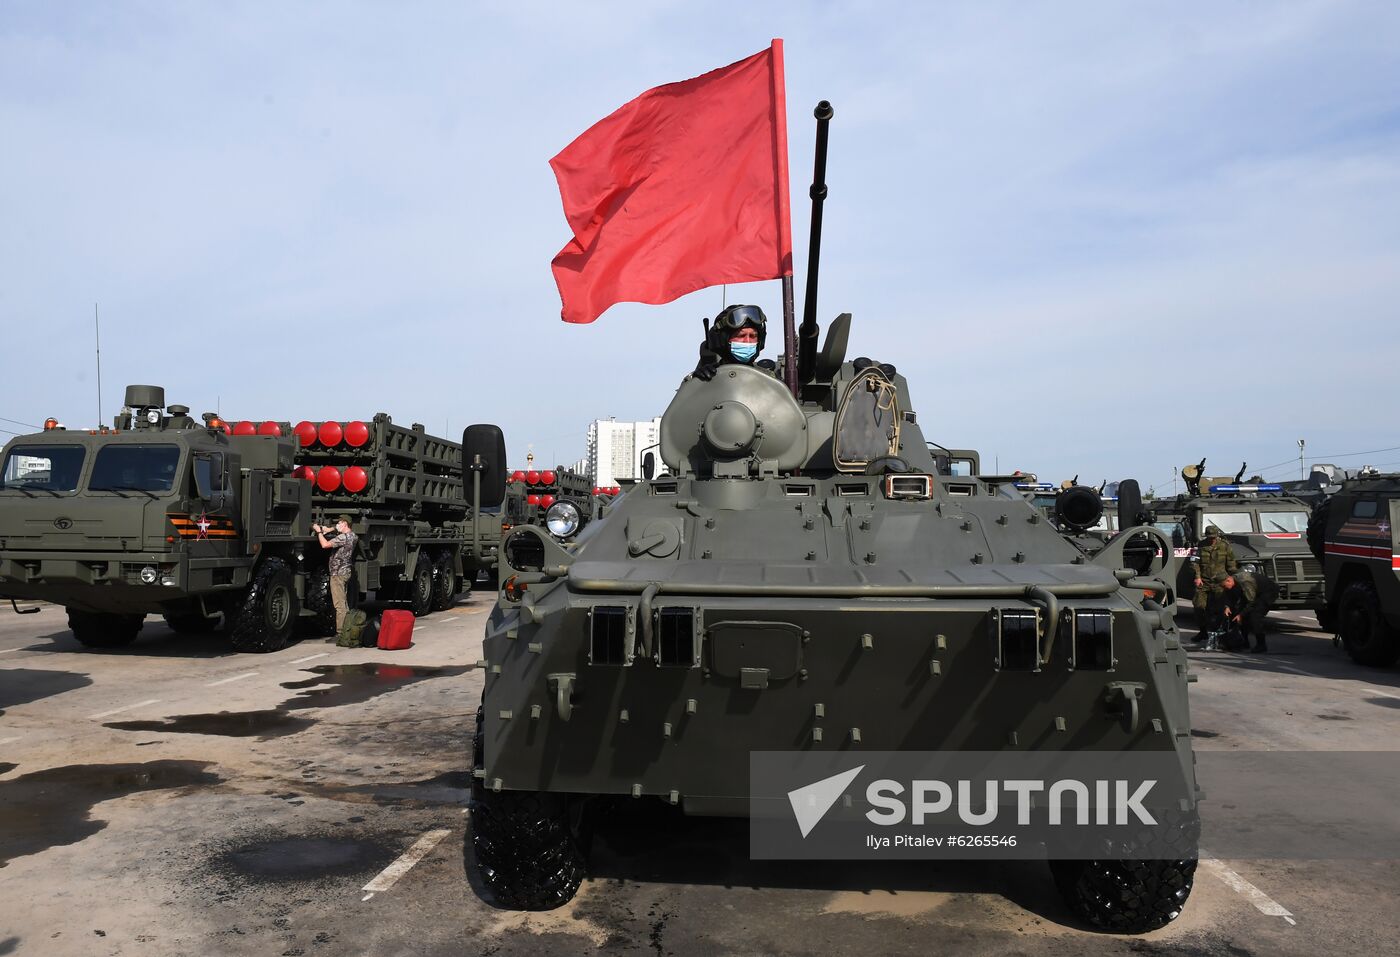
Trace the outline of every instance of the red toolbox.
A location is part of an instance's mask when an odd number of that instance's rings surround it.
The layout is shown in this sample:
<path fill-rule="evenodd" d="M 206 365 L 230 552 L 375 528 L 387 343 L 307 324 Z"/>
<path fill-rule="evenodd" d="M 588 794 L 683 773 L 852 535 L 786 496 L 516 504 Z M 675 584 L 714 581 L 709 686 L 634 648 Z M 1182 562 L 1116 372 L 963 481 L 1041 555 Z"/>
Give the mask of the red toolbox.
<path fill-rule="evenodd" d="M 382 612 L 378 640 L 378 648 L 382 650 L 397 650 L 409 648 L 412 643 L 412 634 L 415 618 L 411 611 L 390 609 Z"/>

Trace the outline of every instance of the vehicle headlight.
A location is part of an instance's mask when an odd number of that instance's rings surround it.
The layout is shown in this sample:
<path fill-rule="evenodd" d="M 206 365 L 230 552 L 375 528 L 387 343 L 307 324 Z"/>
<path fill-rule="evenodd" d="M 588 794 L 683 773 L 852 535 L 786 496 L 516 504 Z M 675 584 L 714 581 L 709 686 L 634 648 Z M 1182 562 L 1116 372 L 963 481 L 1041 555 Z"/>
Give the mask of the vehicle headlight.
<path fill-rule="evenodd" d="M 1241 567 L 1243 571 L 1252 574 L 1257 574 L 1259 570 L 1258 565 L 1253 563 L 1243 563 Z"/>
<path fill-rule="evenodd" d="M 568 501 L 559 501 L 550 506 L 546 513 L 545 522 L 548 531 L 557 538 L 565 538 L 575 533 L 579 528 L 581 521 L 581 515 L 576 505 Z"/>
<path fill-rule="evenodd" d="M 140 572 L 140 578 L 143 583 L 149 585 L 155 584 L 159 578 L 159 571 L 154 565 L 147 565 L 142 568 Z"/>

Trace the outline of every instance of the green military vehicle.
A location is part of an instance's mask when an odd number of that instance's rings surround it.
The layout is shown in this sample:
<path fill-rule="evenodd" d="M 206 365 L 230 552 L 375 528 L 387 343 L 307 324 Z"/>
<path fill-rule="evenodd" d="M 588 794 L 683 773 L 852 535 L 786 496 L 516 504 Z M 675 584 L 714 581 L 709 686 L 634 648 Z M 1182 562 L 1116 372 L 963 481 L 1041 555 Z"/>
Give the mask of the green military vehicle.
<path fill-rule="evenodd" d="M 1017 492 L 977 477 L 942 475 L 919 433 L 906 380 L 890 367 L 842 356 L 849 319 L 844 316 L 795 397 L 777 378 L 749 366 L 723 366 L 711 381 L 687 377 L 661 421 L 661 454 L 670 475 L 638 483 L 567 551 L 533 525 L 514 528 L 502 546 L 503 587 L 484 639 L 486 678 L 476 742 L 472 840 L 486 886 L 502 905 L 529 910 L 559 906 L 573 897 L 586 867 L 577 827 L 595 797 L 657 797 L 698 815 L 747 815 L 749 752 L 797 747 L 819 750 L 1157 750 L 1169 756 L 1188 793 L 1195 794 L 1186 687 L 1186 666 L 1161 575 L 1140 577 L 1125 568 L 1121 536 L 1087 560 Z M 1178 914 L 1190 889 L 1194 860 L 1055 862 L 1057 880 L 1068 901 L 1090 920 L 1126 931 L 1158 926 Z M 1091 872 L 1133 888 L 1131 902 L 1090 894 Z M 890 431 L 872 435 L 867 423 L 877 407 L 895 416 Z M 1133 720 L 1125 722 L 1122 689 L 1131 685 Z"/>
<path fill-rule="evenodd" d="M 69 430 L 57 426 L 9 441 L 0 460 L 0 598 L 46 600 L 66 607 L 74 636 L 88 647 L 121 647 L 135 640 L 147 614 L 160 614 L 178 632 L 206 632 L 225 623 L 231 644 L 240 651 L 273 651 L 289 643 L 299 622 L 325 634 L 333 623 L 326 552 L 311 537 L 310 526 L 347 513 L 358 537 L 355 592 L 408 602 L 420 615 L 452 603 L 465 569 L 485 559 L 484 548 L 472 553 L 472 517 L 463 493 L 461 446 L 394 423 L 383 413 L 361 422 L 226 424 L 210 412 L 197 422 L 183 405 L 166 406 L 162 387 L 132 385 L 113 429 Z"/>
<path fill-rule="evenodd" d="M 1321 623 L 1328 626 L 1321 564 L 1308 548 L 1305 539 L 1310 512 L 1307 502 L 1285 494 L 1278 484 L 1241 481 L 1245 468 L 1233 477 L 1205 477 L 1203 461 L 1181 469 L 1188 493 L 1151 502 L 1155 525 L 1170 537 L 1177 556 L 1183 559 L 1176 583 L 1179 598 L 1188 603 L 1195 595 L 1195 564 L 1193 560 L 1206 528 L 1215 524 L 1229 542 L 1242 569 L 1261 580 L 1260 593 L 1276 593 L 1271 608 L 1314 610 Z"/>
<path fill-rule="evenodd" d="M 1400 545 L 1395 526 L 1400 517 L 1400 474 L 1375 474 L 1344 481 L 1329 499 L 1317 508 L 1307 531 L 1309 546 L 1324 570 L 1325 606 L 1318 618 L 1331 623 L 1342 645 L 1355 662 L 1370 666 L 1390 666 L 1400 659 Z"/>
<path fill-rule="evenodd" d="M 768 819 L 767 809 L 792 809 L 785 834 L 800 841 L 797 791 L 750 789 L 753 772 L 810 758 L 855 763 L 868 755 L 998 757 L 1055 764 L 1099 753 L 1109 766 L 1147 760 L 1173 797 L 1167 820 L 1178 840 L 1095 844 L 1092 855 L 1052 854 L 1056 886 L 1079 915 L 1105 929 L 1132 933 L 1161 926 L 1179 915 L 1194 883 L 1197 798 L 1188 698 L 1188 662 L 1174 621 L 1171 543 L 1154 528 L 1128 528 L 1091 558 L 1066 540 L 1004 477 L 980 477 L 975 454 L 963 456 L 924 440 L 908 383 L 892 364 L 846 357 L 852 316 L 837 316 L 820 346 L 812 272 L 800 329 L 785 316 L 781 378 L 755 364 L 720 361 L 684 378 L 661 421 L 659 450 L 665 473 L 644 461 L 644 477 L 581 531 L 570 549 L 533 524 L 511 528 L 500 551 L 501 589 L 483 638 L 484 689 L 473 742 L 470 845 L 483 887 L 500 907 L 539 910 L 572 900 L 586 872 L 587 835 L 600 815 L 629 815 L 630 801 L 656 799 L 690 814 Z M 810 263 L 816 264 L 829 103 L 817 106 L 818 144 Z M 1158 541 L 1148 575 L 1127 568 L 1123 546 L 1140 533 Z M 766 324 L 757 306 L 731 306 L 714 329 Z M 1124 482 L 1120 512 L 1138 515 L 1137 483 Z M 479 446 L 464 437 L 465 455 L 487 459 L 490 437 Z M 501 485 L 483 490 L 483 500 L 505 494 Z M 861 767 L 821 782 L 853 780 Z"/>

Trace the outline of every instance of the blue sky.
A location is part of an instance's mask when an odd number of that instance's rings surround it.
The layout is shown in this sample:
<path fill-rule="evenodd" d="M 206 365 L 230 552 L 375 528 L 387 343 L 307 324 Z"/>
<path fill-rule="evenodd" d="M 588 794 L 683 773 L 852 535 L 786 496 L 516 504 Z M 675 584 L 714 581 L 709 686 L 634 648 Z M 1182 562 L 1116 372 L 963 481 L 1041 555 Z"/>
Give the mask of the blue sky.
<path fill-rule="evenodd" d="M 169 401 L 254 419 L 351 418 L 381 410 L 436 431 L 489 420 L 504 426 L 512 459 L 576 460 L 591 418 L 658 415 L 693 362 L 702 319 L 728 301 L 755 301 L 780 318 L 778 282 L 701 291 L 667 306 L 618 305 L 592 326 L 563 325 L 548 262 L 569 237 L 547 160 L 589 125 L 643 90 L 735 61 L 785 37 L 798 290 L 804 279 L 814 102 L 834 102 L 819 316 L 855 313 L 852 352 L 894 362 L 908 377 L 928 437 L 1052 479 L 1130 477 L 1168 491 L 1174 466 L 1208 455 L 1212 472 L 1289 462 L 1299 438 L 1321 454 L 1400 447 L 1392 387 L 1400 340 L 1400 7 L 1392 3 L 966 3 L 62 4 L 0 2 L 0 417 L 37 424 L 50 414 L 84 427 L 96 419 L 92 304 L 102 313 L 104 416 L 116 411 L 125 382 L 164 383 Z M 1400 465 L 1400 450 L 1338 461 Z"/>

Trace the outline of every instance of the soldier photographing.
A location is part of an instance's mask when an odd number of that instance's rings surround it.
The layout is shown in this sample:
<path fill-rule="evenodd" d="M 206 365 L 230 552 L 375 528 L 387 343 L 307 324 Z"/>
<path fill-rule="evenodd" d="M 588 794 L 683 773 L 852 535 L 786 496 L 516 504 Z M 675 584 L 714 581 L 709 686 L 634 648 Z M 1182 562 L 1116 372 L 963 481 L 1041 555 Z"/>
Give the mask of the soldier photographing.
<path fill-rule="evenodd" d="M 329 561 L 329 584 L 335 615 L 337 634 L 343 626 L 348 609 L 347 593 L 349 580 L 353 572 L 354 548 L 357 537 L 351 529 L 351 517 L 342 513 L 332 528 L 313 523 L 311 528 L 323 549 L 333 549 Z M 335 532 L 333 537 L 327 537 L 330 532 Z"/>

